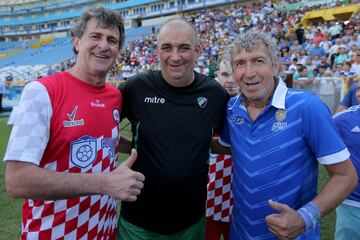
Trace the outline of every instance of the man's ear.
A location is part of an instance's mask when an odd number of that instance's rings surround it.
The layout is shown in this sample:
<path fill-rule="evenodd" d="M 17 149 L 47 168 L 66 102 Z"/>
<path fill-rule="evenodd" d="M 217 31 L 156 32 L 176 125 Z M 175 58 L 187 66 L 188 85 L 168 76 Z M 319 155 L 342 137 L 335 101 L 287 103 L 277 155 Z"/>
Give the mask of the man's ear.
<path fill-rule="evenodd" d="M 277 75 L 281 70 L 281 65 L 278 59 L 273 65 L 273 67 L 275 75 Z"/>
<path fill-rule="evenodd" d="M 75 36 L 73 40 L 74 47 L 76 50 L 76 52 L 79 52 L 80 44 L 80 38 Z"/>

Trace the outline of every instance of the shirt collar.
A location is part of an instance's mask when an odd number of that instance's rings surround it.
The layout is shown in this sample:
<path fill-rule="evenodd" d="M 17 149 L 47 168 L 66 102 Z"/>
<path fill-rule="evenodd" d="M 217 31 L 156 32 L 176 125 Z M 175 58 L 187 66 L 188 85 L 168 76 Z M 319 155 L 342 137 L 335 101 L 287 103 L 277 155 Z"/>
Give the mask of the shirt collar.
<path fill-rule="evenodd" d="M 285 109 L 285 100 L 287 93 L 288 89 L 282 79 L 279 77 L 278 83 L 274 92 L 273 97 L 272 95 L 271 105 L 279 109 Z M 241 94 L 237 96 L 236 95 L 236 100 L 233 105 L 234 106 L 239 99 L 240 101 L 240 107 L 244 109 L 246 109 L 245 105 L 244 104 L 243 96 Z"/>
<path fill-rule="evenodd" d="M 273 95 L 271 105 L 275 107 L 276 108 L 281 109 L 285 109 L 285 100 L 288 89 L 286 86 L 286 84 L 281 80 L 283 79 L 279 79 L 279 80 Z"/>

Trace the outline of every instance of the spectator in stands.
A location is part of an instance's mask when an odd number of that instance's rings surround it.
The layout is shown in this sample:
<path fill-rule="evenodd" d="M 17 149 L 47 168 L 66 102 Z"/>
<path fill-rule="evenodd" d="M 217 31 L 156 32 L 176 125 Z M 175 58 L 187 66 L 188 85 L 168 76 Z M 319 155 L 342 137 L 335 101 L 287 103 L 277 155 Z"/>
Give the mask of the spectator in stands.
<path fill-rule="evenodd" d="M 122 240 L 135 239 L 181 239 L 194 240 L 203 239 L 205 234 L 205 211 L 209 148 L 214 133 L 218 132 L 223 122 L 223 115 L 228 97 L 226 92 L 219 83 L 208 77 L 193 71 L 198 54 L 197 34 L 193 26 L 183 19 L 178 18 L 170 20 L 161 27 L 157 39 L 157 47 L 161 70 L 151 71 L 135 76 L 119 87 L 124 97 L 122 117 L 128 118 L 131 123 L 133 132 L 133 146 L 137 146 L 138 156 L 134 169 L 142 172 L 146 177 L 144 189 L 135 203 L 122 203 L 119 224 L 119 235 Z"/>
<path fill-rule="evenodd" d="M 297 71 L 297 65 L 298 67 L 297 60 L 298 62 L 297 58 L 293 58 L 291 62 L 291 64 L 288 68 L 288 70 L 294 73 Z"/>
<path fill-rule="evenodd" d="M 301 23 L 298 28 L 295 31 L 296 36 L 299 43 L 301 46 L 305 41 L 305 30 L 303 26 L 302 25 Z"/>
<path fill-rule="evenodd" d="M 355 57 L 354 58 L 354 62 L 351 66 L 351 72 L 353 72 L 356 74 L 354 75 L 360 77 L 360 53 L 356 53 Z"/>
<path fill-rule="evenodd" d="M 317 65 L 313 63 L 313 61 L 312 57 L 309 56 L 306 60 L 306 62 L 305 66 L 307 69 L 309 73 L 313 74 L 313 72 L 317 67 Z"/>
<path fill-rule="evenodd" d="M 303 66 L 302 66 L 298 68 L 298 72 L 294 73 L 293 80 L 293 82 L 295 85 L 296 83 L 299 88 L 303 89 L 308 85 L 312 83 L 314 77 L 313 73 L 308 71 L 307 67 Z"/>
<path fill-rule="evenodd" d="M 130 169 L 136 158 L 135 149 L 128 160 L 116 168 L 117 150 L 119 139 L 119 126 L 122 97 L 118 90 L 105 82 L 106 74 L 113 64 L 124 40 L 124 28 L 122 18 L 118 12 L 102 8 L 96 8 L 84 12 L 77 23 L 72 29 L 73 47 L 77 60 L 75 65 L 67 71 L 37 80 L 27 85 L 23 92 L 4 159 L 6 163 L 5 175 L 7 192 L 13 197 L 24 198 L 22 239 L 74 239 L 78 238 L 97 239 L 116 239 L 117 209 L 116 198 L 126 201 L 135 201 L 143 186 L 144 176 Z"/>
<path fill-rule="evenodd" d="M 123 74 L 122 75 L 124 80 L 126 80 L 133 75 L 132 73 L 132 69 L 130 65 L 127 61 L 125 61 L 123 62 L 122 71 Z"/>
<path fill-rule="evenodd" d="M 233 199 L 231 190 L 232 168 L 232 162 L 231 155 L 217 154 L 211 154 L 210 157 L 207 189 L 206 216 L 206 229 L 205 240 L 220 240 L 222 235 L 224 240 L 229 240 L 231 212 L 233 205 Z M 219 69 L 217 77 L 218 81 L 226 90 L 231 97 L 239 94 L 239 88 L 236 82 L 233 79 L 230 61 L 227 53 L 223 58 L 219 65 Z"/>
<path fill-rule="evenodd" d="M 299 41 L 298 40 L 294 40 L 292 45 L 290 46 L 290 50 L 293 52 L 303 50 L 303 46 L 299 44 Z"/>
<path fill-rule="evenodd" d="M 348 196 L 336 210 L 336 221 L 335 240 L 355 240 L 360 239 L 360 228 L 359 230 L 360 222 L 360 182 L 358 182 L 358 188 Z M 358 175 L 360 175 L 360 143 L 359 139 L 360 131 L 360 105 L 357 105 L 350 108 L 346 111 L 343 111 L 334 116 L 335 123 L 350 153 L 350 157 L 356 169 Z M 356 95 L 357 93 L 358 102 L 360 102 L 360 86 L 357 86 Z"/>
<path fill-rule="evenodd" d="M 12 73 L 8 73 L 8 74 L 5 78 L 6 82 L 8 82 L 9 83 L 13 81 L 13 77 Z"/>
<path fill-rule="evenodd" d="M 324 216 L 333 210 L 355 187 L 357 183 L 357 176 L 349 157 L 349 153 L 335 128 L 329 111 L 325 104 L 312 94 L 297 90 L 287 88 L 283 82 L 277 76 L 279 72 L 279 51 L 274 40 L 264 33 L 252 30 L 239 35 L 230 48 L 234 79 L 238 82 L 243 96 L 229 99 L 227 110 L 227 119 L 220 141 L 231 146 L 233 159 L 233 186 L 234 204 L 230 239 L 296 239 L 319 239 L 320 225 L 320 217 Z M 330 177 L 323 188 L 317 196 L 317 175 L 319 162 L 325 165 Z"/>
<path fill-rule="evenodd" d="M 280 59 L 280 61 L 283 67 L 282 69 L 284 70 L 288 70 L 288 69 L 292 62 L 291 63 L 291 59 L 288 52 L 286 51 L 282 53 L 283 55 Z"/>
<path fill-rule="evenodd" d="M 338 64 L 342 64 L 346 61 L 350 60 L 350 57 L 348 53 L 347 54 L 347 50 L 346 47 L 340 47 L 340 50 L 339 55 L 336 56 L 334 60 L 335 63 Z"/>
<path fill-rule="evenodd" d="M 331 63 L 330 65 L 326 56 L 322 56 L 320 59 L 320 63 L 319 65 L 327 66 L 326 67 L 327 70 L 331 70 L 332 68 Z"/>
<path fill-rule="evenodd" d="M 325 56 L 326 54 L 325 50 L 321 47 L 319 46 L 320 44 L 320 42 L 316 41 L 315 43 L 314 41 L 314 46 L 310 48 L 309 54 L 313 59 L 315 56 L 316 55 L 320 57 Z"/>
<path fill-rule="evenodd" d="M 358 38 L 358 34 L 354 33 L 354 35 L 353 33 L 350 40 L 347 44 L 348 48 L 349 48 L 354 45 L 358 48 L 360 48 L 360 39 Z"/>
<path fill-rule="evenodd" d="M 352 106 L 360 104 L 360 102 L 357 97 L 356 95 L 358 86 L 359 86 L 359 82 L 357 81 L 352 84 L 339 105 L 336 111 L 337 112 L 347 109 Z"/>
<path fill-rule="evenodd" d="M 318 83 L 318 92 L 319 96 L 323 102 L 327 105 L 331 112 L 332 113 L 334 113 L 336 106 L 336 101 L 335 103 L 337 85 L 340 85 L 339 81 L 341 81 L 341 78 L 339 78 L 333 77 L 332 72 L 328 70 L 326 70 L 325 66 L 321 66 L 319 69 L 319 73 L 317 78 L 314 79 L 314 83 L 315 87 Z M 319 74 L 322 73 L 324 74 Z"/>
<path fill-rule="evenodd" d="M 329 52 L 330 57 L 329 55 L 330 58 L 331 56 L 332 55 L 338 53 L 339 50 L 341 46 L 342 47 L 341 41 L 340 39 L 336 39 L 335 42 L 335 44 L 330 47 Z"/>
<path fill-rule="evenodd" d="M 331 36 L 331 40 L 333 40 L 339 38 L 342 31 L 342 27 L 340 23 L 335 21 L 331 21 L 331 26 L 328 30 L 328 32 Z"/>
<path fill-rule="evenodd" d="M 317 73 L 316 77 L 324 77 L 325 75 L 326 70 L 327 72 L 327 66 L 325 65 L 320 65 L 318 69 L 318 75 Z M 332 74 L 330 70 L 329 72 Z"/>
<path fill-rule="evenodd" d="M 333 75 L 333 76 L 337 77 L 341 76 L 341 73 L 343 69 L 343 64 L 335 64 L 335 62 L 332 69 Z"/>

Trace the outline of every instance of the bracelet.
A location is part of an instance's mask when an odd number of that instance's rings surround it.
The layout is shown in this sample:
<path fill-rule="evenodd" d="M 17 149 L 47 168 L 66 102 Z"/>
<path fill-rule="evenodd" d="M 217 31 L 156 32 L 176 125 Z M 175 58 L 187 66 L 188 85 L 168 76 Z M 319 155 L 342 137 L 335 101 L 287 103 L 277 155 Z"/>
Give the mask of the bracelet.
<path fill-rule="evenodd" d="M 306 231 L 310 229 L 314 229 L 316 227 L 320 220 L 321 216 L 320 217 L 320 212 L 317 206 L 314 202 L 312 202 L 312 201 L 308 203 L 301 208 L 297 210 L 298 214 L 302 217 L 305 223 L 305 227 Z"/>

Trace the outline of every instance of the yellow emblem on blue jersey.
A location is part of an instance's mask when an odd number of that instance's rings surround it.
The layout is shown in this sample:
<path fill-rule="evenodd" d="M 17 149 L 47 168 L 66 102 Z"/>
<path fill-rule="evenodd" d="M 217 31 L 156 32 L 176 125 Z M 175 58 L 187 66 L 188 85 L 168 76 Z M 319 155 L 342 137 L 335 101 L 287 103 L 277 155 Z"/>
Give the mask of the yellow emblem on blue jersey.
<path fill-rule="evenodd" d="M 275 117 L 277 121 L 284 121 L 282 120 L 286 119 L 286 110 L 280 109 L 275 112 Z"/>

